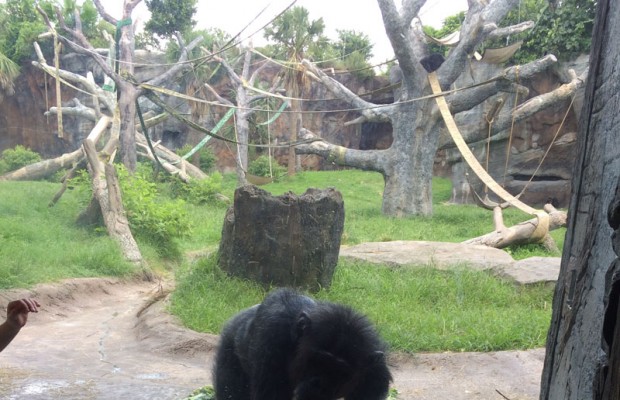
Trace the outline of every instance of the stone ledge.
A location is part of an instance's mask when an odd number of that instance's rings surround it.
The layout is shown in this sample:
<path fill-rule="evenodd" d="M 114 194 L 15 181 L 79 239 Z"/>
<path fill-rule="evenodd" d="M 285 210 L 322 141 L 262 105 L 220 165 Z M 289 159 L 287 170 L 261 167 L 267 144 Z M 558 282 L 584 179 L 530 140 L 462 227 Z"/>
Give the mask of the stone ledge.
<path fill-rule="evenodd" d="M 556 282 L 559 272 L 560 258 L 554 257 L 534 257 L 524 260 L 516 261 L 504 250 L 478 245 L 471 245 L 460 243 L 420 241 L 391 241 L 389 242 L 370 242 L 352 246 L 343 246 L 340 250 L 340 257 L 392 266 L 431 266 L 441 269 L 445 269 L 457 266 L 465 266 L 478 270 L 490 270 L 500 276 L 509 278 L 520 284 L 529 284 L 539 282 Z"/>

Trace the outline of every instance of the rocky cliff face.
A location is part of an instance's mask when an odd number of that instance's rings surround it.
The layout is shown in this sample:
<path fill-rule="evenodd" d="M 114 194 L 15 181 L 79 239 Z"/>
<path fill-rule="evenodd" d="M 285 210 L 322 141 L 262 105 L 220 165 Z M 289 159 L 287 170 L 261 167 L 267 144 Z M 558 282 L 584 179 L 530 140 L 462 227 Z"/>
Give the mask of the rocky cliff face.
<path fill-rule="evenodd" d="M 568 102 L 547 110 L 522 123 L 515 124 L 510 139 L 492 143 L 488 161 L 490 174 L 515 195 L 526 187 L 522 200 L 533 205 L 540 205 L 550 198 L 556 199 L 562 207 L 567 205 L 570 188 L 578 113 L 581 102 L 577 101 L 572 107 L 555 141 L 553 139 L 569 106 Z M 39 153 L 45 158 L 55 157 L 78 148 L 93 126 L 91 122 L 76 119 L 68 115 L 63 116 L 63 134 L 60 138 L 55 115 L 47 117 L 43 114 L 50 106 L 56 106 L 55 81 L 33 67 L 26 65 L 16 83 L 15 94 L 4 98 L 0 105 L 0 151 L 21 144 Z M 366 123 L 344 127 L 344 122 L 355 119 L 358 115 L 348 104 L 336 99 L 321 84 L 313 83 L 303 97 L 314 100 L 303 102 L 302 126 L 337 144 L 356 149 L 384 149 L 392 145 L 391 125 L 386 123 Z M 467 170 L 457 151 L 448 147 L 437 153 L 435 174 L 453 178 L 454 188 L 452 202 L 472 202 L 471 186 L 479 193 L 483 192 L 482 183 L 464 178 Z M 393 92 L 384 88 L 389 87 L 389 78 L 381 77 L 360 81 L 350 74 L 333 71 L 333 76 L 355 92 L 376 103 L 389 103 L 393 101 Z M 204 133 L 196 132 L 172 118 L 150 131 L 154 140 L 159 140 L 167 147 L 175 149 L 187 144 L 196 144 L 204 137 Z M 488 127 L 485 117 L 489 107 L 486 103 L 457 116 L 458 125 L 477 136 L 478 144 L 472 147 L 483 165 L 487 163 L 485 137 Z M 185 100 L 169 99 L 182 113 L 189 114 L 207 128 L 212 128 L 228 110 L 221 107 L 191 107 Z M 252 140 L 275 144 L 288 141 L 290 136 L 290 114 L 282 114 L 277 120 L 261 131 L 257 129 L 252 136 Z M 138 52 L 136 74 L 141 82 L 163 73 L 166 61 L 162 54 Z M 90 59 L 70 53 L 62 58 L 62 68 L 84 75 L 91 70 L 99 84 L 104 80 L 101 71 Z M 217 156 L 217 168 L 224 172 L 235 171 L 235 150 L 232 144 L 211 140 L 209 146 Z M 561 74 L 548 72 L 522 84 L 530 88 L 530 97 L 549 91 L 561 84 Z M 305 169 L 333 169 L 338 167 L 317 156 L 304 156 L 300 162 Z M 460 85 L 465 86 L 468 80 L 481 81 L 496 73 L 498 67 L 476 67 Z M 91 103 L 89 97 L 63 85 L 62 94 L 63 104 L 67 104 L 75 98 L 87 106 Z M 265 70 L 264 82 L 270 82 L 281 70 L 274 65 Z M 288 149 L 273 149 L 272 154 L 285 165 L 287 159 Z M 217 85 L 219 93 L 229 93 L 231 88 L 227 81 L 221 80 Z M 186 89 L 181 79 L 171 88 L 184 94 Z M 588 60 L 582 58 L 569 67 L 583 68 Z M 514 95 L 507 95 L 505 107 L 514 107 Z M 154 106 L 149 102 L 140 100 L 144 112 Z M 250 155 L 266 154 L 268 150 L 252 149 Z M 229 131 L 232 136 L 232 118 L 221 132 Z M 549 147 L 549 152 L 539 169 L 540 161 Z"/>

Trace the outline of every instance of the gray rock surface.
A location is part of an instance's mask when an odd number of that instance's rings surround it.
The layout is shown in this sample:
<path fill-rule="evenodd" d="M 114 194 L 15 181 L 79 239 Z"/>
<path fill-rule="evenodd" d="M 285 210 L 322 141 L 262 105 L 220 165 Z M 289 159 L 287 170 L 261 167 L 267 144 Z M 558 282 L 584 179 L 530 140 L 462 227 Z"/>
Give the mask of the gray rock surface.
<path fill-rule="evenodd" d="M 517 282 L 523 284 L 529 284 L 539 282 L 556 282 L 559 274 L 561 259 L 560 257 L 531 257 L 527 259 L 516 261 L 512 264 L 503 268 L 499 272 L 500 275 L 514 279 Z"/>
<path fill-rule="evenodd" d="M 343 246 L 340 251 L 340 257 L 380 264 L 385 264 L 389 266 L 432 266 L 442 269 L 446 269 L 451 267 L 464 266 L 478 270 L 491 270 L 500 276 L 507 277 L 521 284 L 529 284 L 537 282 L 556 282 L 559 272 L 560 258 L 548 257 L 534 257 L 523 260 L 516 261 L 504 250 L 478 245 L 469 245 L 461 243 L 417 241 L 391 241 L 389 242 L 370 242 L 352 246 Z"/>

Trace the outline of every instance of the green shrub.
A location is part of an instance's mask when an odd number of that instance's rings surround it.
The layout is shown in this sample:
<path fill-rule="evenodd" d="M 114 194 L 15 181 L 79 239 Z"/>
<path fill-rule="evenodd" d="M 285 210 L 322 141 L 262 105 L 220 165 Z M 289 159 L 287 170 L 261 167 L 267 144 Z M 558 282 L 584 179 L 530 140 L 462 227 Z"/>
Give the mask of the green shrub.
<path fill-rule="evenodd" d="M 21 145 L 17 145 L 14 149 L 7 149 L 2 152 L 2 156 L 0 160 L 0 174 L 10 172 L 42 160 L 39 154 Z"/>
<path fill-rule="evenodd" d="M 193 204 L 199 205 L 215 201 L 216 197 L 222 190 L 222 175 L 218 173 L 215 173 L 203 179 L 193 179 L 188 182 L 184 182 L 175 176 L 172 180 L 171 188 L 173 196 L 181 198 Z"/>
<path fill-rule="evenodd" d="M 156 184 L 147 178 L 148 172 L 137 172 L 131 176 L 122 165 L 116 165 L 118 172 L 122 193 L 124 205 L 132 232 L 154 244 L 162 256 L 178 256 L 178 249 L 175 239 L 183 237 L 190 233 L 190 219 L 183 199 L 169 200 L 164 199 L 159 196 Z"/>
<path fill-rule="evenodd" d="M 264 155 L 261 155 L 250 163 L 248 170 L 250 174 L 263 177 L 273 177 L 275 181 L 280 177 L 285 175 L 287 171 L 285 167 L 279 164 L 275 158 Z M 270 165 L 270 159 L 271 161 L 271 168 Z"/>
<path fill-rule="evenodd" d="M 197 151 L 199 157 L 198 166 L 201 170 L 207 172 L 213 169 L 215 165 L 216 161 L 216 156 L 211 148 L 204 147 Z M 194 146 L 187 144 L 182 147 L 176 150 L 176 155 L 183 156 L 188 153 L 192 150 Z M 192 162 L 192 159 L 188 160 Z"/>

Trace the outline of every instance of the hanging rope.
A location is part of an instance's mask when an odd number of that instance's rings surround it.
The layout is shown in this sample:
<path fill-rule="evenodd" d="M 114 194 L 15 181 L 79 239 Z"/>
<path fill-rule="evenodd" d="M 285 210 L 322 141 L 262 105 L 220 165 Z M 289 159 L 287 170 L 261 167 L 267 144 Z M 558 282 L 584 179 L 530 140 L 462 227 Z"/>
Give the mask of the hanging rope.
<path fill-rule="evenodd" d="M 536 169 L 527 182 L 520 193 L 519 196 L 524 193 L 540 169 L 543 163 L 548 155 L 558 136 L 572 107 L 574 101 L 574 97 L 572 97 L 569 105 L 559 126 L 542 158 L 541 159 Z"/>
<path fill-rule="evenodd" d="M 497 115 L 501 109 L 504 103 L 504 98 L 498 99 L 485 116 L 486 121 L 488 126 L 488 131 L 486 147 L 486 158 L 485 169 L 488 173 L 489 170 L 490 150 L 491 139 L 492 133 L 492 125 Z M 488 187 L 485 183 L 484 190 L 485 194 L 489 193 L 488 192 Z"/>
<path fill-rule="evenodd" d="M 120 20 L 117 22 L 115 34 L 115 54 L 114 61 L 115 59 L 114 70 L 118 75 L 120 68 L 120 62 L 119 64 L 120 56 L 120 40 L 122 33 L 122 29 L 124 26 L 128 26 L 132 24 L 132 18 L 128 18 L 126 19 Z"/>
<path fill-rule="evenodd" d="M 511 124 L 509 139 L 507 146 L 505 167 L 503 176 L 502 185 L 505 186 L 506 180 L 506 176 L 511 152 L 513 135 L 514 129 L 515 119 L 515 115 L 518 103 L 519 96 L 518 95 L 519 93 L 518 88 L 515 93 L 515 100 L 513 108 Z M 515 68 L 516 77 L 516 81 L 515 81 L 518 86 L 519 82 L 519 64 Z"/>
<path fill-rule="evenodd" d="M 164 170 L 164 167 L 158 157 L 155 151 L 153 144 L 152 144 L 148 130 L 144 121 L 140 106 L 136 99 L 135 104 L 137 113 L 141 126 L 143 132 L 147 141 L 148 146 L 156 162 L 157 169 L 156 167 L 155 175 L 157 175 L 159 169 Z"/>

